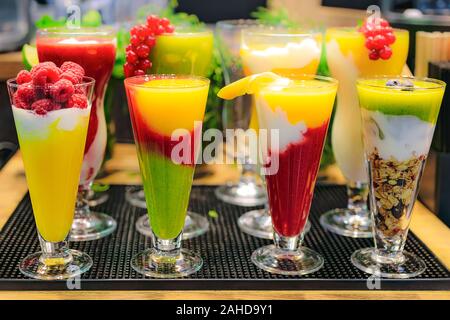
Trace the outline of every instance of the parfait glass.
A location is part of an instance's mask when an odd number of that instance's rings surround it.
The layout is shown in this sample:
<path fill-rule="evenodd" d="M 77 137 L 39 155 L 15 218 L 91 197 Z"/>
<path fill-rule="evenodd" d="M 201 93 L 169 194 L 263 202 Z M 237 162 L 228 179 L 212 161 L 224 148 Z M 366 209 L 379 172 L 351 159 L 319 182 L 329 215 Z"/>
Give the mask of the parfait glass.
<path fill-rule="evenodd" d="M 27 256 L 20 262 L 19 269 L 26 276 L 37 279 L 50 280 L 64 279 L 77 276 L 87 271 L 92 266 L 92 260 L 87 254 L 68 248 L 66 241 L 73 221 L 78 182 L 81 170 L 95 80 L 84 76 L 82 83 L 74 85 L 74 89 L 86 95 L 88 103 L 87 107 L 83 109 L 75 107 L 65 109 L 60 100 L 49 97 L 45 98 L 45 92 L 52 92 L 53 84 L 48 84 L 44 87 L 29 83 L 20 85 L 13 79 L 7 81 L 14 119 L 24 165 L 26 177 L 39 239 L 41 251 Z M 43 113 L 39 109 L 27 108 L 21 106 L 19 90 L 25 86 L 34 93 L 27 100 L 28 105 L 44 102 L 53 104 L 59 107 Z"/>
<path fill-rule="evenodd" d="M 347 181 L 347 191 L 348 199 L 346 208 L 339 208 L 328 211 L 321 216 L 320 223 L 327 230 L 343 236 L 358 238 L 372 238 L 372 221 L 367 207 L 368 187 L 368 179 L 361 135 L 361 126 L 356 81 L 358 77 L 369 77 L 379 75 L 400 75 L 407 60 L 409 36 L 407 30 L 394 29 L 395 42 L 391 46 L 393 55 L 387 60 L 380 59 L 372 61 L 369 57 L 369 52 L 365 45 L 365 37 L 356 27 L 328 28 L 325 36 L 327 60 L 331 75 L 340 82 L 337 95 L 337 105 L 331 131 L 333 151 L 337 164 Z"/>
<path fill-rule="evenodd" d="M 246 143 L 247 139 L 242 138 L 250 127 L 252 101 L 250 96 L 242 96 L 235 99 L 225 101 L 223 109 L 222 122 L 224 130 L 236 130 L 232 139 L 228 139 L 226 149 L 229 156 L 236 158 L 241 170 L 238 183 L 228 183 L 218 187 L 215 191 L 216 196 L 223 201 L 231 204 L 243 206 L 253 206 L 264 205 L 267 201 L 267 196 L 264 188 L 257 173 L 256 161 L 254 161 L 254 155 L 250 155 Z M 217 22 L 216 27 L 216 32 L 221 61 L 222 68 L 226 85 L 238 80 L 244 76 L 244 71 L 242 61 L 240 54 L 241 32 L 246 29 L 261 25 L 258 20 L 226 20 Z"/>
<path fill-rule="evenodd" d="M 107 139 L 107 131 L 104 110 L 104 97 L 107 85 L 114 65 L 116 48 L 115 30 L 109 27 L 91 28 L 57 28 L 39 29 L 36 40 L 39 62 L 52 61 L 58 66 L 67 61 L 74 61 L 83 67 L 87 76 L 93 77 L 96 81 L 86 143 L 75 211 L 75 216 L 70 235 L 70 241 L 85 241 L 99 239 L 112 233 L 116 228 L 116 221 L 107 214 L 94 211 L 89 208 L 89 196 L 91 192 L 90 188 L 102 165 Z"/>
<path fill-rule="evenodd" d="M 165 34 L 158 36 L 157 42 L 151 53 L 152 67 L 150 71 L 153 74 L 171 74 L 203 76 L 207 76 L 210 70 L 213 46 L 213 35 L 212 31 L 202 28 L 193 29 L 185 27 L 177 27 L 175 32 L 171 34 Z M 189 239 L 204 234 L 209 228 L 209 223 L 207 218 L 196 212 L 188 211 L 183 231 L 183 239 Z M 126 192 L 126 199 L 133 205 L 147 209 L 143 188 L 139 187 L 129 187 Z M 142 234 L 149 236 L 153 235 L 149 222 L 147 213 L 136 220 L 136 229 Z"/>
<path fill-rule="evenodd" d="M 337 90 L 337 81 L 331 78 L 312 75 L 302 75 L 297 74 L 283 74 L 285 81 L 277 81 L 264 85 L 260 85 L 255 94 L 256 105 L 261 136 L 263 130 L 267 131 L 264 137 L 259 139 L 273 227 L 275 244 L 262 247 L 253 252 L 251 259 L 253 263 L 262 269 L 272 273 L 287 275 L 300 275 L 314 272 L 322 267 L 324 260 L 318 253 L 303 246 L 304 228 L 308 218 L 324 143 Z"/>
<path fill-rule="evenodd" d="M 364 149 L 369 172 L 371 213 L 374 221 L 374 248 L 363 248 L 353 253 L 351 260 L 356 267 L 368 273 L 387 278 L 408 278 L 417 276 L 425 270 L 426 266 L 423 260 L 415 255 L 404 250 L 413 208 L 417 195 L 422 174 L 432 139 L 446 84 L 439 80 L 424 78 L 402 77 L 379 77 L 358 80 L 357 84 L 362 120 L 362 130 L 364 141 Z"/>
<path fill-rule="evenodd" d="M 127 78 L 125 84 L 136 146 L 148 211 L 148 218 L 152 232 L 152 247 L 132 257 L 131 265 L 138 273 L 157 278 L 170 278 L 186 276 L 199 270 L 202 265 L 202 259 L 198 254 L 181 248 L 181 242 L 197 156 L 200 150 L 202 125 L 210 81 L 204 77 L 176 75 L 147 75 Z"/>
<path fill-rule="evenodd" d="M 315 74 L 319 64 L 321 55 L 322 39 L 322 34 L 318 32 L 310 32 L 302 30 L 268 27 L 266 26 L 259 26 L 246 29 L 242 31 L 240 54 L 242 61 L 244 72 L 246 76 L 268 71 L 281 72 L 288 72 L 302 74 Z M 242 215 L 238 220 L 238 224 L 242 231 L 254 236 L 269 239 L 273 239 L 273 230 L 267 203 L 264 209 L 251 210 Z M 257 131 L 258 124 L 255 106 L 253 103 L 252 106 L 250 128 Z M 308 221 L 305 227 L 305 234 L 309 230 L 311 225 Z"/>

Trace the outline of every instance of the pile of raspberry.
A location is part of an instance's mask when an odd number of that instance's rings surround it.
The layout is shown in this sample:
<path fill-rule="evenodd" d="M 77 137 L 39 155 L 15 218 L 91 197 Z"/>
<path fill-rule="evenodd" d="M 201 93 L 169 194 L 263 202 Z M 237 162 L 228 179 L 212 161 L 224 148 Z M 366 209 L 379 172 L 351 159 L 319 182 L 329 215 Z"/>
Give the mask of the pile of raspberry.
<path fill-rule="evenodd" d="M 82 84 L 85 71 L 81 66 L 73 62 L 67 61 L 62 64 L 59 68 L 52 62 L 46 62 L 40 63 L 32 68 L 30 72 L 26 70 L 20 71 L 16 77 L 17 89 L 13 97 L 13 102 L 15 107 L 34 111 L 37 115 L 44 115 L 48 112 L 65 108 L 79 108 L 83 109 L 88 107 L 88 101 L 86 93 L 81 87 L 74 87 L 78 84 Z"/>
<path fill-rule="evenodd" d="M 174 33 L 174 26 L 172 26 L 167 18 L 160 18 L 154 15 L 149 15 L 146 20 L 146 24 L 137 25 L 131 28 L 130 33 L 130 43 L 126 48 L 126 62 L 124 65 L 124 69 L 125 77 L 128 77 L 146 74 L 149 69 L 151 68 L 152 64 L 149 58 L 150 53 L 156 42 L 156 37 L 164 33 Z"/>
<path fill-rule="evenodd" d="M 393 32 L 392 28 L 387 21 L 381 18 L 377 19 L 369 18 L 365 20 L 359 31 L 363 33 L 366 39 L 365 44 L 366 47 L 369 51 L 369 58 L 372 60 L 377 60 L 380 58 L 384 60 L 388 60 L 392 55 L 392 49 L 390 46 L 395 42 L 396 38 Z"/>

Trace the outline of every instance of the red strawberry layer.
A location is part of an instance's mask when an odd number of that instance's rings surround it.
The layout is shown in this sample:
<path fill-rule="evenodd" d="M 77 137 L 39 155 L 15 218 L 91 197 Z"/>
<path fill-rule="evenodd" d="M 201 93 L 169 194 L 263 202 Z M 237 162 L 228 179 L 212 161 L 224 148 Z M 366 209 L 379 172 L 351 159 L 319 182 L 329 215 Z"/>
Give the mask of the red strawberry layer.
<path fill-rule="evenodd" d="M 276 174 L 272 175 L 267 175 L 266 179 L 270 209 L 274 227 L 280 235 L 288 237 L 297 236 L 303 229 L 306 223 L 309 213 L 322 151 L 328 125 L 328 121 L 321 126 L 309 130 L 304 134 L 302 142 L 296 143 L 291 143 L 283 152 L 276 154 L 269 151 L 270 157 L 279 156 L 279 168 Z"/>

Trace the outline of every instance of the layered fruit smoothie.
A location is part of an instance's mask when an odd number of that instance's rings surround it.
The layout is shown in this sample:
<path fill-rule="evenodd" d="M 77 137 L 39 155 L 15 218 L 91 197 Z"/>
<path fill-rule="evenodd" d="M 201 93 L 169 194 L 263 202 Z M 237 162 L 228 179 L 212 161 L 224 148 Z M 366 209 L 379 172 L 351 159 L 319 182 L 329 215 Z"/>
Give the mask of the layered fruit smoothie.
<path fill-rule="evenodd" d="M 414 203 L 418 185 L 430 146 L 444 91 L 442 85 L 432 82 L 402 78 L 387 79 L 360 80 L 357 87 L 359 93 L 365 150 L 372 179 L 373 208 L 378 242 L 382 249 L 384 241 L 398 241 L 404 238 L 409 225 L 411 209 Z"/>
<path fill-rule="evenodd" d="M 368 182 L 364 159 L 363 145 L 361 137 L 361 128 L 357 93 L 355 84 L 358 77 L 363 77 L 379 75 L 400 75 L 405 64 L 408 52 L 408 44 L 409 38 L 408 31 L 395 29 L 391 32 L 396 40 L 389 45 L 391 56 L 386 59 L 379 58 L 375 60 L 370 57 L 371 52 L 367 47 L 368 36 L 356 28 L 331 28 L 326 31 L 326 48 L 327 60 L 332 77 L 336 78 L 340 82 L 337 97 L 337 107 L 332 128 L 332 145 L 337 164 L 347 179 L 354 182 Z"/>
<path fill-rule="evenodd" d="M 152 61 L 151 74 L 178 74 L 206 76 L 210 68 L 213 46 L 213 35 L 211 31 L 189 32 L 178 31 L 170 34 L 163 34 L 158 36 L 156 43 L 150 55 L 150 60 Z"/>
<path fill-rule="evenodd" d="M 269 173 L 266 178 L 270 210 L 274 228 L 278 234 L 287 237 L 297 236 L 303 230 L 308 217 L 323 146 L 336 93 L 336 86 L 323 87 L 318 80 L 294 80 L 286 87 L 271 85 L 262 88 L 256 95 L 256 103 L 260 128 L 270 130 L 279 130 L 279 142 L 277 146 L 270 144 L 265 152 L 268 159 L 277 158 L 279 162 L 278 172 Z"/>
<path fill-rule="evenodd" d="M 289 33 L 286 31 L 260 28 L 258 29 L 250 29 L 242 31 L 242 37 L 240 53 L 242 60 L 244 75 L 250 75 L 269 71 L 286 73 L 309 74 L 315 74 L 317 70 L 320 60 L 322 43 L 322 35 L 318 33 Z M 250 124 L 250 128 L 258 128 L 255 106 L 253 104 Z"/>
<path fill-rule="evenodd" d="M 175 239 L 183 229 L 195 167 L 195 161 L 200 145 L 202 124 L 205 108 L 209 85 L 206 79 L 193 77 L 147 76 L 149 77 L 127 78 L 125 82 L 140 166 L 147 205 L 150 224 L 155 236 L 160 239 Z M 180 152 L 180 142 L 184 142 L 187 148 Z"/>
<path fill-rule="evenodd" d="M 446 84 L 439 80 L 425 78 L 401 77 L 362 78 L 356 83 L 360 101 L 365 153 L 368 165 L 370 181 L 370 196 L 371 210 L 374 220 L 374 232 L 375 248 L 362 248 L 352 253 L 351 260 L 354 265 L 365 272 L 388 278 L 407 278 L 419 276 L 426 268 L 425 262 L 419 257 L 404 250 L 413 208 L 425 163 L 431 143 Z"/>
<path fill-rule="evenodd" d="M 81 65 L 85 70 L 86 75 L 95 79 L 96 82 L 93 103 L 85 149 L 82 171 L 80 179 L 80 185 L 87 188 L 94 179 L 100 169 L 103 159 L 106 146 L 107 133 L 103 101 L 106 88 L 114 65 L 116 48 L 115 38 L 109 30 L 104 32 L 93 29 L 82 29 L 74 31 L 72 35 L 65 29 L 60 32 L 51 29 L 38 33 L 36 45 L 38 51 L 39 61 L 51 61 L 59 66 L 65 61 L 72 61 Z"/>

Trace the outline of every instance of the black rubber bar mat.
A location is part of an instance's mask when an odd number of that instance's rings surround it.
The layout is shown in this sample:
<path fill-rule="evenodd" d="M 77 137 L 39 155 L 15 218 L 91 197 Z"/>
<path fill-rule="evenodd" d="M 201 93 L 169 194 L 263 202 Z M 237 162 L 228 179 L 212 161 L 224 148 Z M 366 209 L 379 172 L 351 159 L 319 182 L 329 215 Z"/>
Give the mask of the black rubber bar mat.
<path fill-rule="evenodd" d="M 250 260 L 251 253 L 258 247 L 271 243 L 271 241 L 259 239 L 242 233 L 237 226 L 237 218 L 245 212 L 252 209 L 226 204 L 218 200 L 214 194 L 214 186 L 198 186 L 193 188 L 191 195 L 190 209 L 208 216 L 210 223 L 210 229 L 205 235 L 183 242 L 183 246 L 200 253 L 204 260 L 204 266 L 199 272 L 187 278 L 163 280 L 148 278 L 136 273 L 130 266 L 130 258 L 138 252 L 150 246 L 150 239 L 138 233 L 135 228 L 135 221 L 146 211 L 129 205 L 125 199 L 125 186 L 115 186 L 110 187 L 108 202 L 94 209 L 111 214 L 118 221 L 118 228 L 114 234 L 103 239 L 81 243 L 71 243 L 69 247 L 81 250 L 89 254 L 93 260 L 93 267 L 81 277 L 80 286 L 83 290 L 335 290 L 367 290 L 376 286 L 384 290 L 450 290 L 450 273 L 414 234 L 409 234 L 405 249 L 420 256 L 428 264 L 425 273 L 415 279 L 395 280 L 382 279 L 378 284 L 366 274 L 355 268 L 350 261 L 350 256 L 356 249 L 373 245 L 372 239 L 354 239 L 341 236 L 325 231 L 318 222 L 320 214 L 330 209 L 346 205 L 346 187 L 333 185 L 317 185 L 310 216 L 312 228 L 305 238 L 305 244 L 323 255 L 325 262 L 324 267 L 317 272 L 309 275 L 296 277 L 274 275 L 258 269 Z M 28 194 L 21 202 L 0 233 L 0 290 L 67 290 L 67 281 L 43 281 L 28 279 L 19 272 L 18 267 L 19 261 L 28 254 L 39 251 L 38 241 Z M 218 217 L 213 218 L 208 215 L 209 210 L 218 211 Z"/>

